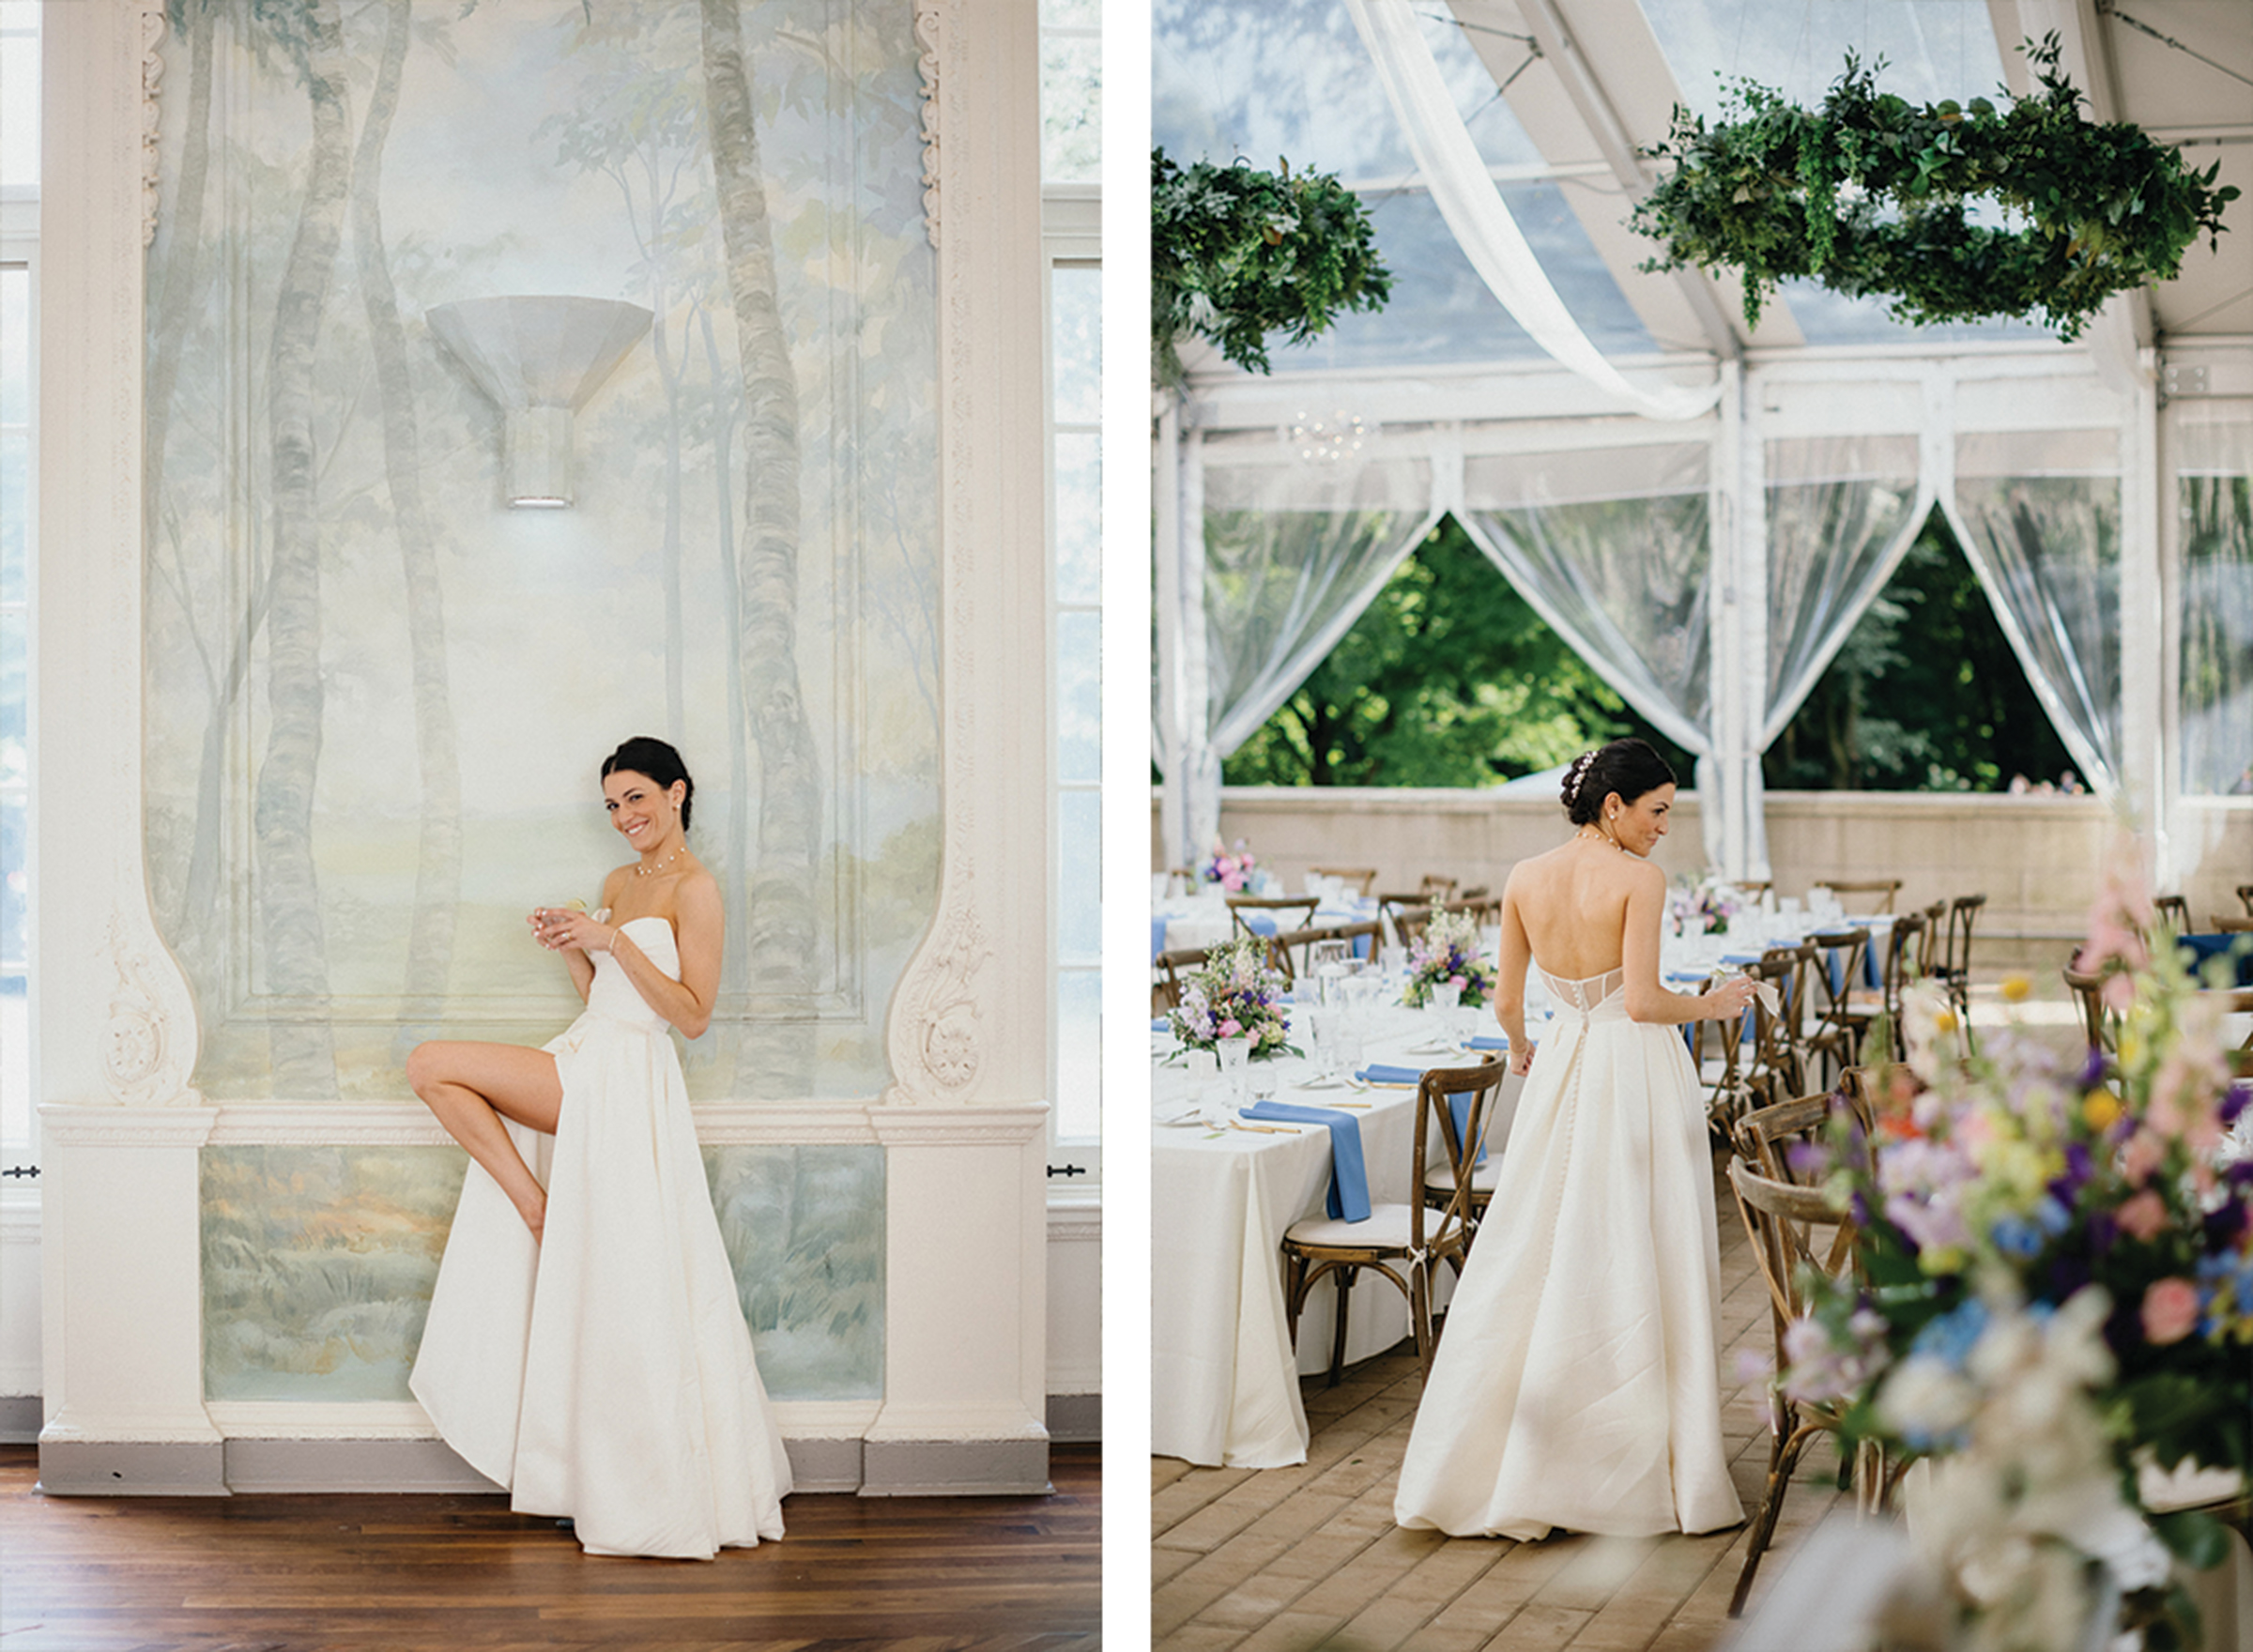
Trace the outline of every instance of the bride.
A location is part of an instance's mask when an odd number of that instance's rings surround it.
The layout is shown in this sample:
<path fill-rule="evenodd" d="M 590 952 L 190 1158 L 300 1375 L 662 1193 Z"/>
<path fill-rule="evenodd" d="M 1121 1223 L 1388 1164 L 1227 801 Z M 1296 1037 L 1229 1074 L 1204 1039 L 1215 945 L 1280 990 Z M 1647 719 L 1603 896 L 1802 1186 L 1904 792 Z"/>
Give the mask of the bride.
<path fill-rule="evenodd" d="M 1533 1540 L 1554 1528 L 1620 1537 L 1719 1530 L 1742 1520 L 1721 1439 L 1717 1363 L 1718 1255 L 1710 1162 L 1697 1078 L 1678 1026 L 1742 1014 L 1754 988 L 1740 976 L 1703 995 L 1679 996 L 1660 986 L 1658 952 L 1667 880 L 1645 858 L 1666 831 L 1677 790 L 1672 770 L 1644 741 L 1621 740 L 1574 760 L 1562 786 L 1573 837 L 1512 869 L 1505 889 L 1496 1012 L 1510 1041 L 1511 1071 L 1527 1075 L 1488 1212 L 1459 1282 L 1407 1446 L 1394 1507 L 1400 1526 Z M 1557 1013 L 1537 1055 L 1525 1033 L 1524 980 L 1529 962 L 1540 969 Z"/>
<path fill-rule="evenodd" d="M 516 1511 L 569 1517 L 588 1553 L 696 1557 L 783 1536 L 780 1504 L 791 1482 L 709 1194 L 671 1030 L 696 1038 L 709 1025 L 721 971 L 724 918 L 717 882 L 685 845 L 694 786 L 673 746 L 636 737 L 602 763 L 604 806 L 638 858 L 608 874 L 598 912 L 544 907 L 529 916 L 539 944 L 559 954 L 587 1008 L 567 1032 L 539 1050 L 496 1043 L 428 1042 L 409 1055 L 408 1082 L 471 1157 L 409 1385 L 442 1436 L 470 1465 L 510 1491 Z"/>

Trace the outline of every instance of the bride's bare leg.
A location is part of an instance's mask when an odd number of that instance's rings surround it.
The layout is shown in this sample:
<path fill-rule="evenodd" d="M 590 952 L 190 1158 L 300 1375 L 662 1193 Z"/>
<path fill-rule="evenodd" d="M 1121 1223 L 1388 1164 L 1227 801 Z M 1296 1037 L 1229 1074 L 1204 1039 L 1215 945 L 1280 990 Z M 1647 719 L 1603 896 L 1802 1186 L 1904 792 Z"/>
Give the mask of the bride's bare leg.
<path fill-rule="evenodd" d="M 517 1151 L 502 1122 L 503 1117 L 552 1135 L 559 1114 L 562 1092 L 554 1057 L 544 1050 L 502 1043 L 427 1042 L 411 1051 L 406 1063 L 407 1081 L 452 1137 L 493 1176 L 538 1239 L 544 1228 L 545 1193 Z"/>

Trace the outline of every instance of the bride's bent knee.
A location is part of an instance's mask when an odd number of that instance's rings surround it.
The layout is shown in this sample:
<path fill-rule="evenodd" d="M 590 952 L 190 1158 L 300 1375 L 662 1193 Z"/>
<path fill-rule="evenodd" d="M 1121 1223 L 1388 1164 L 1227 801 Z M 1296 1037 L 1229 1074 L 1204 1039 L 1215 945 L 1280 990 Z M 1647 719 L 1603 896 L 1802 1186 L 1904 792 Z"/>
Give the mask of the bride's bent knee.
<path fill-rule="evenodd" d="M 419 1097 L 428 1100 L 431 1088 L 443 1081 L 444 1076 L 439 1052 L 443 1046 L 436 1042 L 425 1042 L 414 1048 L 408 1054 L 406 1064 L 406 1077 L 410 1087 Z"/>

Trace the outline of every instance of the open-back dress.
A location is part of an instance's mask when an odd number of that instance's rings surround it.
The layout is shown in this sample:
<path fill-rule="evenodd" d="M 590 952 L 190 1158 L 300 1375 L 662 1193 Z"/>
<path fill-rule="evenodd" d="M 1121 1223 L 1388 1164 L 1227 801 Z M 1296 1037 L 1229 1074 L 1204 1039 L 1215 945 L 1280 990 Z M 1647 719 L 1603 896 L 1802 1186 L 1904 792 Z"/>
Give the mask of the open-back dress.
<path fill-rule="evenodd" d="M 1710 1159 L 1697 1078 L 1678 1028 L 1629 1019 L 1618 970 L 1586 981 L 1560 980 L 1541 971 L 1556 1011 L 1518 1103 L 1490 1204 L 1460 1279 L 1414 1423 L 1395 1501 L 1399 1525 L 1535 1540 L 1554 1528 L 1619 1537 L 1719 1530 L 1742 1520 L 1721 1439 L 1717 1358 L 1718 1252 Z"/>

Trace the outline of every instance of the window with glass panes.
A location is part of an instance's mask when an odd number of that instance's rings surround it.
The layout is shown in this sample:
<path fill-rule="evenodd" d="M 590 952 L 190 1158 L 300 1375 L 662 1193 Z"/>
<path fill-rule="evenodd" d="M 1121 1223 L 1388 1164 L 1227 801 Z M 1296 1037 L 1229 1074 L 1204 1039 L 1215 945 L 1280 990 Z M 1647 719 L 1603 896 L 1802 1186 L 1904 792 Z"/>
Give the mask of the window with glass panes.
<path fill-rule="evenodd" d="M 29 1064 L 28 969 L 28 655 L 31 553 L 37 238 L 39 158 L 39 7 L 31 0 L 0 0 L 0 1168 L 12 1181 L 37 1175 L 36 1119 Z"/>
<path fill-rule="evenodd" d="M 1049 405 L 1048 502 L 1050 565 L 1050 732 L 1054 797 L 1052 821 L 1051 1040 L 1056 1165 L 1077 1162 L 1064 1144 L 1096 1142 L 1100 1120 L 1100 499 L 1099 5 L 1097 0 L 1041 0 L 1043 212 Z"/>

